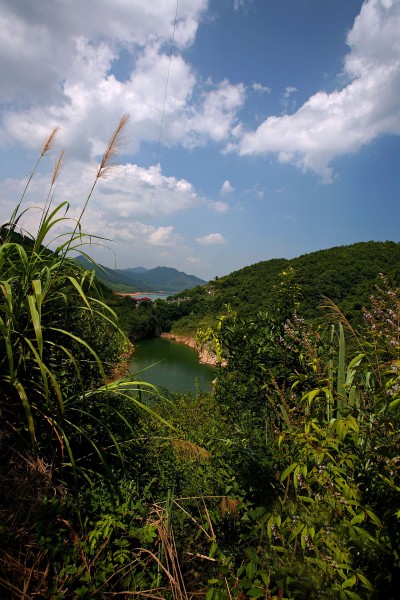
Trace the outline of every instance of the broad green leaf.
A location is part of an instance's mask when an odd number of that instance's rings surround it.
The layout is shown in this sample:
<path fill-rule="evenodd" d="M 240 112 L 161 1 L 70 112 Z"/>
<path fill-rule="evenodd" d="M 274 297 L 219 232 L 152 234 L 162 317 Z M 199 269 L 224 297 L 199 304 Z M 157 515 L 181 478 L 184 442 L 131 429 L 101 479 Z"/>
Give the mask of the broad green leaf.
<path fill-rule="evenodd" d="M 35 297 L 31 295 L 32 296 L 28 296 L 28 304 L 33 325 L 37 342 L 40 357 L 42 358 L 43 354 L 43 337 L 42 333 L 41 322 L 39 312 L 36 305 L 36 301 Z"/>
<path fill-rule="evenodd" d="M 289 467 L 285 469 L 281 476 L 280 481 L 281 483 L 286 480 L 288 476 L 292 473 L 297 466 L 298 466 L 297 463 L 294 463 L 289 466 Z"/>
<path fill-rule="evenodd" d="M 22 403 L 24 408 L 31 440 L 32 447 L 36 455 L 36 439 L 34 422 L 29 401 L 24 387 L 20 381 L 14 381 L 13 385 L 17 391 Z"/>
<path fill-rule="evenodd" d="M 356 575 L 354 575 L 347 579 L 346 579 L 342 586 L 343 589 L 354 587 L 354 584 L 355 586 L 357 582 L 357 578 Z"/>
<path fill-rule="evenodd" d="M 357 573 L 357 577 L 361 582 L 369 591 L 373 591 L 373 587 L 372 585 L 365 575 L 358 571 Z"/>
<path fill-rule="evenodd" d="M 358 524 L 363 522 L 365 518 L 365 514 L 364 513 L 360 513 L 354 517 L 353 518 L 350 522 L 351 525 Z"/>
<path fill-rule="evenodd" d="M 91 312 L 92 308 L 81 286 L 76 279 L 72 276 L 68 276 L 67 278 L 72 284 L 78 292 L 81 297 L 86 305 Z"/>

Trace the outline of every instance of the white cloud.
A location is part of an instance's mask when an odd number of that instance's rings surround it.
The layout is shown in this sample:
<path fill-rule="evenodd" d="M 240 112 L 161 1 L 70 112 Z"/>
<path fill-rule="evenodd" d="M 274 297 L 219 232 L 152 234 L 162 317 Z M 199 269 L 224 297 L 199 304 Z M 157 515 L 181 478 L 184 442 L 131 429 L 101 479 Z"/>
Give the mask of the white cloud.
<path fill-rule="evenodd" d="M 3 115 L 0 130 L 0 145 L 18 143 L 27 148 L 36 148 L 46 131 L 57 125 L 61 126 L 60 141 L 70 156 L 86 162 L 103 148 L 109 134 L 110 123 L 117 122 L 122 114 L 130 112 L 132 134 L 128 152 L 136 151 L 141 141 L 158 141 L 163 116 L 162 142 L 167 145 L 182 144 L 187 147 L 228 140 L 237 121 L 237 112 L 244 102 L 245 88 L 242 84 L 233 85 L 226 81 L 201 83 L 180 52 L 194 41 L 198 26 L 207 6 L 207 0 L 193 0 L 179 4 L 177 27 L 175 31 L 175 50 L 170 58 L 170 47 L 176 4 L 175 0 L 129 1 L 88 0 L 78 3 L 66 0 L 60 5 L 50 0 L 40 2 L 0 0 L 0 53 L 2 57 L 0 99 L 3 104 Z M 117 67 L 122 51 L 126 52 L 122 76 Z M 168 95 L 164 106 L 167 75 L 168 79 Z"/>
<path fill-rule="evenodd" d="M 400 134 L 400 0 L 369 0 L 364 3 L 347 40 L 350 50 L 345 60 L 344 69 L 348 82 L 342 89 L 329 93 L 322 91 L 315 94 L 292 115 L 270 116 L 254 131 L 245 133 L 237 146 L 230 145 L 229 150 L 235 149 L 242 155 L 277 153 L 280 161 L 293 164 L 305 171 L 312 171 L 320 175 L 325 182 L 330 182 L 333 176 L 331 162 L 337 156 L 356 152 L 364 145 L 384 134 Z"/>
<path fill-rule="evenodd" d="M 188 256 L 187 259 L 186 259 L 189 264 L 191 264 L 195 265 L 204 264 L 204 260 L 197 256 Z"/>
<path fill-rule="evenodd" d="M 148 236 L 148 240 L 149 244 L 156 246 L 175 246 L 182 240 L 181 236 L 174 233 L 174 226 L 163 226 L 152 230 Z"/>
<path fill-rule="evenodd" d="M 213 234 L 205 235 L 207 236 L 197 238 L 197 242 L 202 245 L 219 245 L 227 243 L 227 240 L 219 233 L 211 233 Z"/>
<path fill-rule="evenodd" d="M 147 169 L 134 164 L 128 164 L 119 167 L 112 172 L 105 185 L 96 192 L 96 203 L 105 213 L 122 214 L 126 217 L 142 217 L 151 214 L 163 217 L 193 207 L 201 202 L 192 186 L 187 180 L 163 175 L 161 171 L 160 165 L 154 166 Z"/>
<path fill-rule="evenodd" d="M 235 130 L 238 110 L 243 106 L 245 99 L 245 86 L 241 84 L 234 85 L 224 79 L 221 83 L 215 85 L 209 82 L 207 90 L 203 92 L 202 97 L 198 106 L 191 106 L 180 118 L 175 120 L 171 126 L 170 133 L 172 137 L 182 142 L 184 146 L 189 148 L 204 144 L 208 139 L 218 143 L 227 140 L 231 135 L 235 136 Z"/>
<path fill-rule="evenodd" d="M 221 214 L 227 212 L 229 209 L 229 204 L 225 202 L 221 201 L 217 201 L 213 202 L 210 202 L 209 204 L 213 210 L 217 211 L 216 212 Z"/>
<path fill-rule="evenodd" d="M 229 180 L 225 180 L 222 185 L 221 188 L 220 193 L 223 197 L 224 196 L 233 192 L 235 188 L 232 186 Z"/>
<path fill-rule="evenodd" d="M 117 51 L 122 47 L 133 50 L 147 45 L 150 39 L 160 46 L 170 44 L 177 0 L 137 0 L 133 2 L 125 0 L 87 0 L 78 3 L 73 0 L 65 0 L 61 3 L 50 0 L 35 2 L 28 0 L 1 0 L 0 34 L 0 50 L 2 58 L 2 85 L 0 89 L 0 99 L 9 102 L 19 98 L 22 92 L 23 99 L 32 101 L 45 99 L 50 91 L 53 97 L 62 95 L 60 83 L 74 72 L 75 39 L 80 38 L 93 41 L 94 47 L 101 41 Z M 192 0 L 180 3 L 175 34 L 175 46 L 183 48 L 191 44 L 194 40 L 199 22 L 207 6 L 207 0 Z"/>
<path fill-rule="evenodd" d="M 288 114 L 289 110 L 293 111 L 296 107 L 296 103 L 295 99 L 291 100 L 291 97 L 299 90 L 295 87 L 291 86 L 287 86 L 284 91 L 283 95 L 282 96 L 281 103 L 283 110 L 283 114 Z"/>
<path fill-rule="evenodd" d="M 261 83 L 255 82 L 252 85 L 252 90 L 263 94 L 266 93 L 271 93 L 271 88 L 263 85 Z"/>
<path fill-rule="evenodd" d="M 146 169 L 133 164 L 115 167 L 105 182 L 99 179 L 82 220 L 82 230 L 90 235 L 104 237 L 117 243 L 128 244 L 131 252 L 140 252 L 145 246 L 175 248 L 187 256 L 188 252 L 184 245 L 184 238 L 172 225 L 163 223 L 175 213 L 186 210 L 197 205 L 204 205 L 205 199 L 197 195 L 193 187 L 187 180 L 163 175 L 159 166 Z M 83 168 L 81 164 L 75 163 L 70 165 L 66 164 L 59 177 L 54 192 L 54 205 L 66 200 L 71 205 L 67 215 L 71 219 L 78 219 L 94 179 L 94 174 Z M 23 180 L 9 178 L 2 182 L 0 194 L 0 222 L 7 222 L 22 192 L 25 184 Z M 40 174 L 31 181 L 22 209 L 31 206 L 43 206 L 49 184 L 48 177 Z M 39 209 L 29 210 L 21 221 L 23 228 L 33 234 L 36 230 L 41 214 Z M 73 230 L 75 222 L 69 220 L 59 224 L 54 234 Z M 161 218 L 163 226 L 158 226 Z M 130 253 L 127 249 L 120 252 Z"/>

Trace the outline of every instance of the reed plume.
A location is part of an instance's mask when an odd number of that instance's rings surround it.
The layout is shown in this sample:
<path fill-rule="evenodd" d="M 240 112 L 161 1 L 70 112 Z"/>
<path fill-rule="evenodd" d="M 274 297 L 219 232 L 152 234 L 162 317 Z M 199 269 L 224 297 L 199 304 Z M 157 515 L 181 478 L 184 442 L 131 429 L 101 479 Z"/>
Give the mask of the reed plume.
<path fill-rule="evenodd" d="M 60 128 L 57 125 L 51 132 L 50 134 L 43 144 L 37 161 L 31 173 L 25 186 L 24 190 L 18 203 L 13 212 L 8 225 L 9 233 L 4 241 L 6 242 L 10 240 L 12 232 L 15 228 L 20 216 L 19 214 L 19 210 L 27 190 L 40 162 L 44 155 L 50 151 L 54 144 L 55 139 L 58 132 Z"/>
<path fill-rule="evenodd" d="M 187 440 L 172 438 L 170 442 L 172 448 L 177 457 L 183 460 L 195 459 L 196 460 L 202 461 L 210 459 L 210 453 L 204 448 L 194 443 Z"/>
<path fill-rule="evenodd" d="M 62 168 L 64 153 L 64 149 L 60 153 L 59 157 L 54 166 L 51 181 L 43 210 L 38 229 L 38 234 L 36 240 L 40 237 L 40 233 L 42 226 L 48 215 L 49 211 L 52 201 L 52 196 L 51 196 L 53 188 Z M 53 140 L 49 137 L 49 139 L 44 147 L 44 151 L 48 151 Z M 37 245 L 35 243 L 35 248 Z"/>
<path fill-rule="evenodd" d="M 125 133 L 126 127 L 130 119 L 130 115 L 126 113 L 121 119 L 116 129 L 110 138 L 107 146 L 96 174 L 96 179 L 101 178 L 107 178 L 110 170 L 117 165 L 112 159 L 119 153 L 126 140 Z"/>
<path fill-rule="evenodd" d="M 64 150 L 62 150 L 57 161 L 56 162 L 53 171 L 53 173 L 50 187 L 52 188 L 54 185 L 58 177 L 61 170 L 63 164 L 64 154 Z"/>
<path fill-rule="evenodd" d="M 40 155 L 39 160 L 48 152 L 53 148 L 54 142 L 56 136 L 59 130 L 59 126 L 56 126 L 50 134 L 46 141 L 44 142 Z"/>
<path fill-rule="evenodd" d="M 116 163 L 112 160 L 118 153 L 126 140 L 125 134 L 125 130 L 130 118 L 129 114 L 126 113 L 120 120 L 114 132 L 111 136 L 96 173 L 94 182 L 85 202 L 75 226 L 64 251 L 64 255 L 65 257 L 70 248 L 71 244 L 76 238 L 76 234 L 81 225 L 81 221 L 98 180 L 107 177 L 111 169 L 115 167 Z"/>

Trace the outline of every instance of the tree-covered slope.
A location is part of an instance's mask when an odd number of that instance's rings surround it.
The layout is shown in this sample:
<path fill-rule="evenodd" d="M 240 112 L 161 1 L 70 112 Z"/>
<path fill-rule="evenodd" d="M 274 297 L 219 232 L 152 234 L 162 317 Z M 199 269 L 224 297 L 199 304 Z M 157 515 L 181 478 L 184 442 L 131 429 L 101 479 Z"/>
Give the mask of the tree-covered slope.
<path fill-rule="evenodd" d="M 301 313 L 307 317 L 315 319 L 322 314 L 320 306 L 325 303 L 326 297 L 335 302 L 348 317 L 352 318 L 358 314 L 361 306 L 368 304 L 369 297 L 379 279 L 379 274 L 384 273 L 390 280 L 397 281 L 400 275 L 400 243 L 388 242 L 365 242 L 323 250 L 303 255 L 293 259 L 275 259 L 257 263 L 210 282 L 205 286 L 177 294 L 174 298 L 181 308 L 181 316 L 185 318 L 186 325 L 194 324 L 206 318 L 210 318 L 221 313 L 227 303 L 242 316 L 254 316 L 261 310 L 273 307 L 282 272 L 293 271 L 293 282 L 297 287 Z"/>

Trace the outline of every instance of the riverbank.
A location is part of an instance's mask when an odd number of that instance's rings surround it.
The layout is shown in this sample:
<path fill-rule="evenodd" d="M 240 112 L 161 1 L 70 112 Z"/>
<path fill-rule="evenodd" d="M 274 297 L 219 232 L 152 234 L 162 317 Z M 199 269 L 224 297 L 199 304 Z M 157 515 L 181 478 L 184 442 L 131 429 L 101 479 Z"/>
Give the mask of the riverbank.
<path fill-rule="evenodd" d="M 128 297 L 134 299 L 139 299 L 144 297 L 149 299 L 153 301 L 158 299 L 165 300 L 169 297 L 175 294 L 177 292 L 171 292 L 165 291 L 159 290 L 161 291 L 151 292 L 115 292 L 115 295 L 123 297 Z"/>
<path fill-rule="evenodd" d="M 121 379 L 129 374 L 129 365 L 135 353 L 135 347 L 133 343 L 128 340 L 124 345 L 120 356 L 118 362 L 114 367 L 112 373 L 108 379 L 108 383 L 112 383 Z"/>
<path fill-rule="evenodd" d="M 200 348 L 194 339 L 189 336 L 183 335 L 179 335 L 171 333 L 162 333 L 160 337 L 181 343 L 186 345 L 196 350 L 199 356 L 199 362 L 202 364 L 207 364 L 213 366 L 218 365 L 218 360 L 216 355 L 210 348 L 206 347 Z"/>

